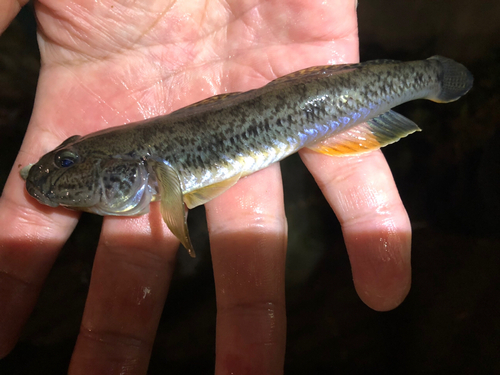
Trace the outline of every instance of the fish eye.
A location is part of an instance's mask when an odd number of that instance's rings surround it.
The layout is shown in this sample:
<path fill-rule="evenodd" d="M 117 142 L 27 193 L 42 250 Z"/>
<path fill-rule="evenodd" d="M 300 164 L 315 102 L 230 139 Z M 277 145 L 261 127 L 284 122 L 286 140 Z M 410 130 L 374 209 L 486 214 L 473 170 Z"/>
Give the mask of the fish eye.
<path fill-rule="evenodd" d="M 55 157 L 55 161 L 58 166 L 62 168 L 66 168 L 70 167 L 77 162 L 78 158 L 77 154 L 70 150 L 61 150 L 61 151 L 57 153 Z"/>

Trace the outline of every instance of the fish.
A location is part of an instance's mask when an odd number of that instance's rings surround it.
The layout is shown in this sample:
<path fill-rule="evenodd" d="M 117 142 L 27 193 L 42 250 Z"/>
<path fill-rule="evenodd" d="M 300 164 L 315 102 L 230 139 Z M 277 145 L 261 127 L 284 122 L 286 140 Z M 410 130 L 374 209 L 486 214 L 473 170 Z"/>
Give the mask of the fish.
<path fill-rule="evenodd" d="M 102 215 L 136 216 L 148 213 L 150 202 L 159 201 L 161 214 L 167 226 L 194 258 L 195 254 L 187 227 L 187 210 L 206 203 L 231 187 L 241 178 L 275 163 L 305 147 L 330 156 L 354 155 L 372 151 L 392 143 L 420 129 L 414 122 L 391 109 L 397 105 L 416 99 L 426 99 L 440 103 L 455 101 L 468 92 L 473 84 L 473 76 L 462 64 L 441 56 L 434 56 L 424 60 L 405 62 L 390 60 L 377 60 L 361 63 L 311 67 L 280 77 L 259 88 L 244 92 L 226 93 L 203 100 L 165 115 L 110 128 L 83 136 L 75 135 L 67 139 L 55 149 L 41 157 L 37 163 L 26 166 L 20 172 L 29 194 L 41 203 L 53 207 L 61 206 Z"/>

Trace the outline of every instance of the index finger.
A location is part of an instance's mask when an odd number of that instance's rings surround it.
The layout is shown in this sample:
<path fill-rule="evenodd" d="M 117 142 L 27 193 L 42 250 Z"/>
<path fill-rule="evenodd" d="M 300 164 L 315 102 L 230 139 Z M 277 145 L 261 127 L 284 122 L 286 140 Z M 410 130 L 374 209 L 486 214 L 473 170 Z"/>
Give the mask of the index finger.
<path fill-rule="evenodd" d="M 53 138 L 49 140 L 49 135 L 35 137 L 32 131 L 28 131 L 22 149 L 31 151 L 20 152 L 12 169 L 0 199 L 0 265 L 0 333 L 0 359 L 8 354 L 15 344 L 25 323 L 35 304 L 44 281 L 61 248 L 73 230 L 78 220 L 79 214 L 71 211 L 46 207 L 29 198 L 25 190 L 24 183 L 19 174 L 20 166 L 24 166 L 35 160 L 36 156 L 43 152 L 40 145 L 49 145 L 57 143 Z"/>

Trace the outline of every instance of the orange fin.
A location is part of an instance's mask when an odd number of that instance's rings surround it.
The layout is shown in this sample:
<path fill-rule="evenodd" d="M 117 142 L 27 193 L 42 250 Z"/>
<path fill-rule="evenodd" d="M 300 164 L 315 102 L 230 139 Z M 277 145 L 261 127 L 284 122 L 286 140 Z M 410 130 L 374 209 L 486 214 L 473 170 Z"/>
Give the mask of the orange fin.
<path fill-rule="evenodd" d="M 213 184 L 191 192 L 184 195 L 184 201 L 186 205 L 189 209 L 202 205 L 216 197 L 224 192 L 234 185 L 241 178 L 241 173 L 226 180 Z"/>
<path fill-rule="evenodd" d="M 364 123 L 362 123 L 346 131 L 342 132 L 314 145 L 307 147 L 317 152 L 332 156 L 348 156 L 355 155 L 372 151 L 393 143 L 406 136 L 420 130 L 420 129 L 414 122 L 399 114 L 393 111 L 389 111 L 381 115 Z"/>

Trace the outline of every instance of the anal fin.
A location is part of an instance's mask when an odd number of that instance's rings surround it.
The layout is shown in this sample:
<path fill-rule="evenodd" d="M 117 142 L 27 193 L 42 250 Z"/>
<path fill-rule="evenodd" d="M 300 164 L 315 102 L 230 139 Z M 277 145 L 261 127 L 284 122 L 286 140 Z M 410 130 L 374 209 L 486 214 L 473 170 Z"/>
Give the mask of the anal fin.
<path fill-rule="evenodd" d="M 355 155 L 372 151 L 393 143 L 408 135 L 421 130 L 413 121 L 391 110 L 390 111 L 341 133 L 333 136 L 323 141 L 308 147 L 317 152 L 332 156 L 348 156 Z"/>

